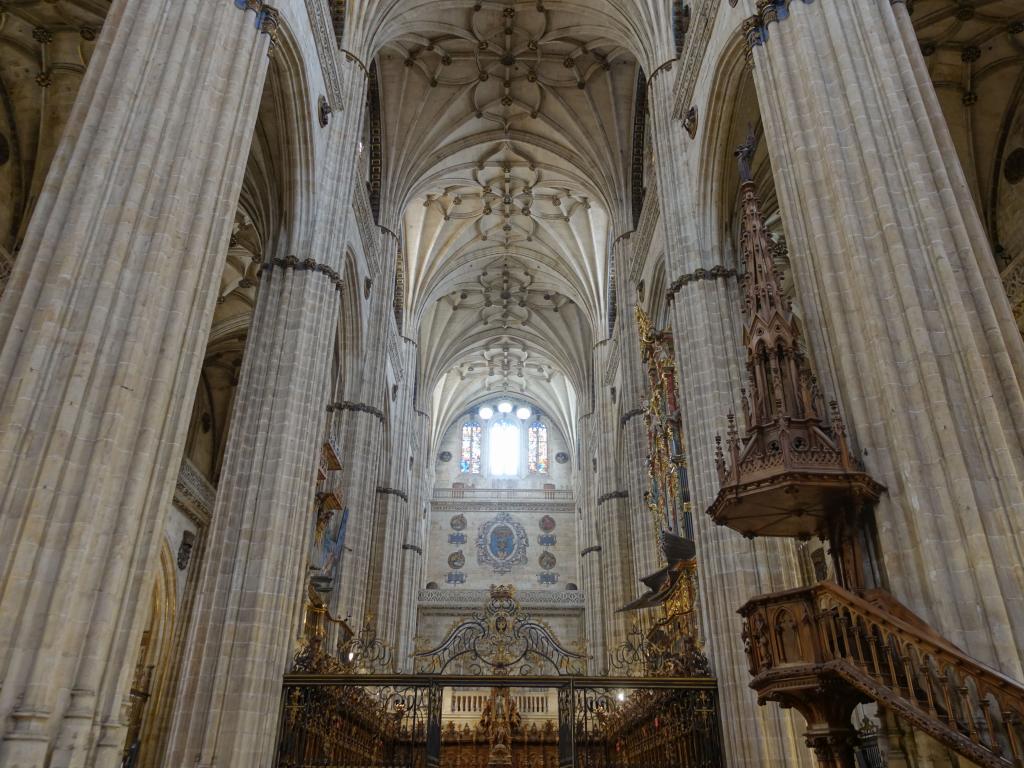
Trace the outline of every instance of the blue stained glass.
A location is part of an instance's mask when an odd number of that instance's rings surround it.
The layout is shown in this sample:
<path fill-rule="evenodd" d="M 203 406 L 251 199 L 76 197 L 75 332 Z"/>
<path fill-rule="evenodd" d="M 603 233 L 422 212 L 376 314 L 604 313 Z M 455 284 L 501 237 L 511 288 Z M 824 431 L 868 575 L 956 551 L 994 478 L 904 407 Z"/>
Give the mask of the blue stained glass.
<path fill-rule="evenodd" d="M 481 469 L 481 446 L 482 428 L 478 422 L 472 421 L 464 424 L 462 428 L 461 440 L 460 469 L 461 473 L 479 474 Z"/>

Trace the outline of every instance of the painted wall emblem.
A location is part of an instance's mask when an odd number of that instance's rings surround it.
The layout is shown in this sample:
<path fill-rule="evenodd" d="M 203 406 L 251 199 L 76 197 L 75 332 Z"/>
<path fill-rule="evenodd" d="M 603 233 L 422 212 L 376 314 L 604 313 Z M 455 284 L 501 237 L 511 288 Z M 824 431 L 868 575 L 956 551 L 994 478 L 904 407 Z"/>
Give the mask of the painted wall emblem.
<path fill-rule="evenodd" d="M 552 532 L 556 527 L 556 521 L 549 515 L 544 515 L 539 522 L 540 529 L 546 533 Z"/>
<path fill-rule="evenodd" d="M 550 570 L 554 568 L 556 564 L 556 557 L 549 551 L 545 550 L 539 557 L 539 565 L 545 570 Z"/>
<path fill-rule="evenodd" d="M 450 521 L 450 525 L 453 530 L 460 531 L 464 530 L 467 525 L 466 517 L 462 514 L 455 514 Z"/>
<path fill-rule="evenodd" d="M 528 538 L 522 525 L 511 517 L 509 513 L 503 512 L 480 526 L 476 543 L 478 564 L 490 566 L 495 573 L 507 573 L 515 566 L 527 563 L 527 554 Z"/>
<path fill-rule="evenodd" d="M 448 534 L 448 543 L 451 544 L 461 545 L 467 543 L 466 533 L 458 533 Z"/>
<path fill-rule="evenodd" d="M 556 543 L 556 538 L 555 534 L 539 534 L 538 537 L 538 544 L 545 547 L 554 546 Z"/>
<path fill-rule="evenodd" d="M 460 570 L 465 564 L 465 557 L 463 552 L 460 550 L 449 555 L 448 560 L 449 567 L 455 570 Z"/>

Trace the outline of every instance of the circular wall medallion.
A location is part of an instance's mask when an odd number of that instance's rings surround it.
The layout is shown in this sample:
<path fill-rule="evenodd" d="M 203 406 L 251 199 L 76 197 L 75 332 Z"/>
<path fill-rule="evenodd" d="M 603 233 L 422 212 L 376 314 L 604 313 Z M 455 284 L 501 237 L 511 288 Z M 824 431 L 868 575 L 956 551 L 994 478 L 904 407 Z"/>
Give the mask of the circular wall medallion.
<path fill-rule="evenodd" d="M 1018 147 L 1008 155 L 1004 164 L 1004 177 L 1009 184 L 1014 185 L 1019 184 L 1024 177 L 1024 147 Z"/>
<path fill-rule="evenodd" d="M 449 567 L 456 570 L 461 569 L 465 564 L 465 557 L 463 552 L 460 550 L 449 555 L 448 560 Z"/>
<path fill-rule="evenodd" d="M 441 451 L 438 456 L 439 461 L 446 463 L 452 459 L 452 453 L 449 451 Z"/>
<path fill-rule="evenodd" d="M 555 567 L 557 561 L 554 555 L 549 551 L 545 550 L 539 557 L 539 565 L 545 570 L 550 570 Z"/>
<path fill-rule="evenodd" d="M 467 523 L 465 516 L 462 513 L 455 515 L 451 518 L 450 523 L 452 529 L 458 531 L 465 530 Z"/>
<path fill-rule="evenodd" d="M 556 521 L 549 515 L 544 515 L 539 522 L 540 529 L 545 532 L 550 532 L 554 530 L 556 526 Z"/>
<path fill-rule="evenodd" d="M 527 554 L 528 538 L 522 525 L 507 512 L 502 512 L 480 526 L 476 542 L 478 564 L 490 566 L 495 573 L 508 573 L 515 565 L 522 565 L 528 563 Z"/>
<path fill-rule="evenodd" d="M 564 452 L 557 452 L 555 455 L 555 461 L 560 464 L 564 464 L 568 462 L 569 458 L 568 454 Z"/>

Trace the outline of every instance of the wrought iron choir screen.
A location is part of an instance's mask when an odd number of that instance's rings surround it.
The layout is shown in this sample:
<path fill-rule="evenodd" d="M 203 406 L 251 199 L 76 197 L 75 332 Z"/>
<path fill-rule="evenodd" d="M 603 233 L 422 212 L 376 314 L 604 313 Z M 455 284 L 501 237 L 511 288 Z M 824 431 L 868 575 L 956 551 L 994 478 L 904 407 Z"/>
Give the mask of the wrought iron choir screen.
<path fill-rule="evenodd" d="M 306 645 L 296 659 L 295 671 L 285 677 L 278 765 L 282 768 L 352 768 L 356 766 L 419 768 L 571 768 L 624 768 L 662 766 L 713 768 L 722 764 L 716 683 L 704 664 L 664 667 L 664 650 L 645 637 L 631 644 L 619 677 L 585 677 L 585 654 L 561 645 L 546 624 L 521 611 L 512 588 L 496 587 L 482 613 L 457 621 L 437 647 L 422 648 L 414 655 L 415 673 L 407 676 L 381 670 L 392 664 L 367 629 L 357 636 L 343 634 L 335 653 L 325 649 L 326 623 L 332 621 L 313 593 L 307 609 Z M 465 717 L 466 708 L 452 703 L 466 699 L 466 690 L 480 706 Z M 532 701 L 554 701 L 553 708 L 522 706 Z"/>

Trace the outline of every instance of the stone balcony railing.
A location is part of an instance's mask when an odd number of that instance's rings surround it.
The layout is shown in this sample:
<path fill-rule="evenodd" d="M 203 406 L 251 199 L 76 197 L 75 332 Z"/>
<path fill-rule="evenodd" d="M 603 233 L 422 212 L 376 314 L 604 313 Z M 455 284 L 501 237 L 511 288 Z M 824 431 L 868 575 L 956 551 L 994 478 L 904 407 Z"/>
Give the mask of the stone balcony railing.
<path fill-rule="evenodd" d="M 443 488 L 433 490 L 433 500 L 468 500 L 491 501 L 497 500 L 540 501 L 544 500 L 573 501 L 573 492 L 567 489 L 505 488 Z"/>

